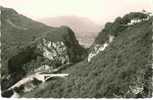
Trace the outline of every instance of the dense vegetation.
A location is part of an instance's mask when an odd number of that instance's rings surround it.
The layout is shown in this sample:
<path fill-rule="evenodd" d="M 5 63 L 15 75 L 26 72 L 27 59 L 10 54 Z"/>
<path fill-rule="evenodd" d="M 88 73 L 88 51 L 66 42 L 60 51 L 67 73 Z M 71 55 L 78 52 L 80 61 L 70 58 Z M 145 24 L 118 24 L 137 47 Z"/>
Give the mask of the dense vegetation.
<path fill-rule="evenodd" d="M 2 77 L 1 81 L 2 89 L 3 90 L 9 87 L 16 82 L 24 77 L 28 72 L 34 68 L 44 64 L 48 64 L 53 63 L 46 59 L 42 56 L 42 52 L 37 49 L 36 47 L 40 40 L 44 38 L 51 41 L 63 41 L 68 49 L 68 53 L 70 58 L 70 62 L 74 64 L 67 68 L 60 71 L 62 73 L 67 73 L 70 75 L 68 77 L 61 79 L 54 79 L 47 82 L 41 85 L 36 89 L 21 96 L 26 97 L 45 97 L 43 98 L 54 97 L 58 98 L 61 97 L 67 97 L 71 98 L 80 97 L 102 98 L 106 97 L 110 98 L 117 97 L 133 97 L 137 98 L 144 97 L 151 97 L 152 93 L 152 83 L 151 85 L 152 73 L 151 62 L 152 58 L 151 54 L 152 52 L 151 48 L 152 42 L 152 24 L 153 18 L 150 17 L 150 19 L 133 25 L 126 25 L 133 19 L 143 19 L 149 16 L 146 14 L 137 12 L 128 14 L 122 17 L 118 17 L 114 22 L 110 23 L 106 23 L 105 28 L 100 32 L 95 41 L 95 44 L 102 44 L 108 40 L 108 35 L 112 35 L 116 37 L 111 44 L 107 48 L 92 59 L 90 63 L 87 62 L 87 59 L 83 59 L 86 55 L 86 50 L 80 46 L 78 42 L 75 37 L 75 33 L 69 28 L 65 26 L 58 28 L 49 27 L 45 25 L 32 20 L 24 16 L 19 14 L 12 9 L 0 7 L 1 11 L 2 27 L 2 39 L 1 37 L 2 45 L 2 69 L 1 73 Z M 138 93 L 133 92 L 138 89 Z M 28 66 L 28 68 L 25 67 Z"/>
<path fill-rule="evenodd" d="M 44 38 L 54 42 L 59 41 L 63 41 L 67 47 L 69 51 L 68 52 L 70 57 L 71 63 L 75 63 L 83 59 L 86 54 L 86 52 L 84 48 L 80 46 L 76 38 L 75 37 L 75 33 L 68 27 L 64 26 L 57 28 L 47 26 L 38 22 L 32 20 L 22 15 L 18 14 L 15 10 L 8 8 L 0 7 L 1 13 L 2 29 L 1 27 L 2 35 L 1 41 L 2 43 L 2 66 L 1 70 L 2 80 L 1 78 L 2 84 L 2 89 L 6 89 L 19 80 L 27 73 L 25 66 L 28 66 L 31 70 L 37 66 L 37 67 L 43 63 L 47 63 L 45 64 L 51 63 L 43 57 L 41 51 L 40 51 L 36 48 L 39 42 Z"/>
<path fill-rule="evenodd" d="M 118 97 L 124 97 L 131 98 L 133 97 L 138 98 L 151 97 L 152 93 L 152 87 L 151 83 L 152 73 L 151 63 L 152 57 L 151 58 L 152 28 L 152 20 L 150 17 L 150 20 L 139 23 L 131 26 L 127 26 L 124 30 L 118 32 L 117 31 L 118 35 L 116 35 L 115 39 L 104 52 L 102 52 L 98 55 L 90 62 L 92 63 L 87 63 L 87 59 L 67 69 L 62 71 L 63 73 L 67 73 L 71 74 L 65 79 L 61 80 L 62 79 L 52 80 L 50 81 L 44 85 L 31 92 L 26 94 L 22 96 L 27 97 L 57 97 L 55 98 L 64 97 L 71 97 L 69 98 L 81 97 L 85 98 L 86 97 L 104 98 L 105 97 L 109 98 Z M 133 91 L 140 88 L 143 90 L 136 93 L 133 92 Z M 96 41 L 100 43 L 101 41 Z M 99 36 L 98 35 L 99 40 L 100 40 Z M 107 34 L 106 31 L 105 34 Z"/>
<path fill-rule="evenodd" d="M 138 19 L 142 20 L 148 17 L 149 15 L 148 13 L 136 12 L 131 12 L 131 13 L 124 15 L 126 16 L 121 17 L 117 17 L 114 22 L 110 22 L 106 23 L 104 29 L 102 29 L 102 30 L 99 34 L 95 40 L 95 43 L 102 44 L 107 40 L 109 39 L 107 39 L 109 34 L 110 35 L 116 36 L 127 28 L 128 28 L 128 25 L 126 25 L 132 21 L 130 20 L 140 20 Z"/>

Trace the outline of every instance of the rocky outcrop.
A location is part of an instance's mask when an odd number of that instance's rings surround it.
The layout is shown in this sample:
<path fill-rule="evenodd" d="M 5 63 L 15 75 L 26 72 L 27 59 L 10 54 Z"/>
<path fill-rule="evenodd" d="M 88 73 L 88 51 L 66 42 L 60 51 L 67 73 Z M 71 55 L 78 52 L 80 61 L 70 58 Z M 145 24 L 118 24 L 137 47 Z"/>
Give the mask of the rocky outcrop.
<path fill-rule="evenodd" d="M 70 62 L 69 61 L 69 57 L 67 48 L 63 42 L 61 41 L 55 42 L 47 41 L 46 39 L 42 39 L 42 43 L 38 45 L 38 47 L 41 51 L 42 49 L 43 55 L 43 56 L 50 60 L 59 62 L 60 65 L 65 64 L 69 64 Z"/>
<path fill-rule="evenodd" d="M 129 25 L 129 26 L 132 25 L 139 23 L 141 23 L 143 21 L 148 21 L 150 17 L 149 16 L 147 17 L 142 19 L 140 18 L 135 19 L 137 18 L 135 18 L 131 19 L 129 23 L 126 24 Z"/>
<path fill-rule="evenodd" d="M 26 52 L 22 52 L 15 56 L 11 59 L 9 61 L 9 67 L 11 67 L 10 71 L 11 79 L 13 78 L 13 82 L 12 82 L 7 85 L 11 86 L 8 90 L 7 91 L 13 90 L 13 95 L 14 94 L 16 94 L 19 92 L 28 92 L 36 88 L 40 82 L 41 83 L 44 82 L 52 77 L 63 77 L 68 74 L 58 74 L 52 75 L 51 73 L 57 72 L 64 67 L 62 66 L 64 65 L 68 65 L 74 62 L 70 62 L 70 56 L 68 53 L 68 49 L 64 43 L 65 42 L 60 41 L 54 42 L 50 41 L 45 38 L 43 38 L 34 43 L 35 44 L 31 44 L 33 48 L 29 47 L 26 47 L 28 48 L 23 50 Z M 37 56 L 40 56 L 42 60 L 42 61 L 40 60 L 38 64 L 36 62 L 34 65 L 29 61 L 32 60 L 37 60 Z M 21 66 L 17 69 L 19 70 L 14 70 L 17 68 L 16 65 L 20 65 Z M 16 77 L 19 76 L 18 73 L 24 74 L 18 78 Z M 18 88 L 18 92 L 15 92 L 14 89 L 17 88 Z M 32 74 L 33 73 L 37 73 L 30 76 L 28 74 Z M 25 79 L 24 77 L 27 75 L 28 75 Z M 4 95 L 6 95 L 4 91 L 3 94 Z M 11 73 L 14 71 L 15 74 Z M 44 74 L 47 73 L 49 74 Z M 39 82 L 34 82 L 37 81 Z M 37 84 L 34 83 L 39 83 Z M 12 86 L 10 85 L 14 85 Z M 7 90 L 3 90 L 5 91 Z M 21 60 L 18 60 L 19 59 Z M 25 60 L 26 59 L 28 60 Z M 45 62 L 46 61 L 48 62 Z M 25 89 L 22 89 L 23 88 Z"/>
<path fill-rule="evenodd" d="M 50 27 L 35 21 L 17 13 L 15 10 L 8 8 L 0 7 L 1 11 L 2 27 L 2 60 L 2 80 L 1 78 L 2 90 L 3 90 L 7 89 L 19 81 L 28 74 L 42 70 L 45 72 L 52 72 L 60 70 L 60 67 L 64 65 L 74 64 L 84 59 L 86 55 L 87 54 L 85 49 L 81 46 L 80 45 L 75 36 L 75 34 L 70 28 L 66 26 L 62 26 L 57 28 Z"/>
<path fill-rule="evenodd" d="M 91 59 L 97 55 L 101 52 L 105 50 L 106 48 L 107 47 L 108 47 L 113 40 L 114 38 L 114 36 L 110 35 L 109 36 L 109 40 L 105 40 L 107 41 L 103 44 L 94 44 L 88 56 L 88 62 L 91 62 Z"/>
<path fill-rule="evenodd" d="M 121 32 L 128 28 L 128 27 L 132 27 L 130 26 L 143 22 L 148 21 L 150 18 L 149 14 L 145 12 L 132 12 L 126 15 L 121 18 L 121 17 L 116 18 L 116 20 L 112 23 L 107 23 L 105 26 L 105 27 L 99 34 L 95 40 L 94 44 L 91 47 L 88 57 L 88 62 L 90 62 L 93 57 L 97 55 L 100 51 L 104 51 L 107 46 L 113 41 L 114 37 L 118 36 L 120 33 Z"/>

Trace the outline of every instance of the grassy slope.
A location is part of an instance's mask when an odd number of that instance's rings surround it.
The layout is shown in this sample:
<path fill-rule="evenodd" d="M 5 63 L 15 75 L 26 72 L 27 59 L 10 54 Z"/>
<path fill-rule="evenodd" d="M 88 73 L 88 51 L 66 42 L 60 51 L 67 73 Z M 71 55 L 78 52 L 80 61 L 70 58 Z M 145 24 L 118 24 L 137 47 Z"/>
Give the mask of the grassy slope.
<path fill-rule="evenodd" d="M 131 97 L 135 97 L 134 95 L 130 94 L 126 94 L 129 89 L 129 86 L 142 85 L 144 85 L 145 91 L 144 89 L 144 93 L 141 94 L 141 96 L 148 97 L 148 91 L 152 91 L 147 88 L 151 88 L 149 82 L 150 74 L 152 70 L 150 70 L 151 66 L 150 64 L 151 58 L 151 42 L 152 42 L 151 38 L 152 34 L 151 27 L 151 20 L 147 21 L 149 22 L 143 22 L 141 23 L 128 28 L 122 32 L 121 32 L 119 36 L 117 36 L 110 46 L 103 52 L 98 55 L 91 63 L 87 63 L 87 61 L 85 60 L 63 71 L 63 72 L 71 74 L 66 79 L 62 79 L 54 80 L 50 81 L 39 88 L 31 92 L 24 95 L 24 97 L 97 97 L 95 98 L 104 97 L 115 97 L 115 95 L 128 97 L 128 95 Z"/>

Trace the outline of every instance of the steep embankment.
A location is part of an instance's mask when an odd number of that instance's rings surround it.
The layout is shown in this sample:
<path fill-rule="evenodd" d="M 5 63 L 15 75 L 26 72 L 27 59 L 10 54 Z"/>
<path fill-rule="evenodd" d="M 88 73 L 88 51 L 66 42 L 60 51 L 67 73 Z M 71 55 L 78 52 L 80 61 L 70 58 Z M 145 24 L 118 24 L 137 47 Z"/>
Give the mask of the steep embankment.
<path fill-rule="evenodd" d="M 69 97 L 73 98 L 78 97 L 97 97 L 95 98 L 107 97 L 111 98 L 112 97 L 151 97 L 152 93 L 152 89 L 151 80 L 152 76 L 151 59 L 152 28 L 152 19 L 150 18 L 149 20 L 145 20 L 141 22 L 130 25 L 124 24 L 122 28 L 117 26 L 118 29 L 116 30 L 113 41 L 106 47 L 104 51 L 100 52 L 89 62 L 87 62 L 87 59 L 73 66 L 68 69 L 62 71 L 62 72 L 69 73 L 68 77 L 62 80 L 52 80 L 47 83 L 42 87 L 40 87 L 33 91 L 27 94 L 23 95 L 23 97 L 45 97 L 43 98 L 50 97 Z M 106 42 L 105 39 L 108 40 L 107 38 L 99 37 L 98 35 L 98 40 L 96 40 L 96 43 L 102 44 Z M 116 29 L 116 25 L 111 27 Z M 104 31 L 107 28 L 105 27 Z M 102 35 L 103 33 L 98 34 Z M 113 33 L 110 34 L 113 35 Z"/>
<path fill-rule="evenodd" d="M 75 33 L 68 27 L 64 26 L 57 28 L 50 27 L 35 21 L 17 13 L 17 12 L 12 9 L 8 8 L 0 7 L 1 12 L 2 30 L 2 72 L 1 70 L 2 77 L 1 81 L 2 89 L 3 90 L 7 89 L 25 76 L 30 72 L 34 72 L 37 68 L 44 66 L 42 65 L 47 65 L 52 68 L 56 68 L 64 64 L 73 64 L 83 59 L 86 52 L 85 49 L 80 46 L 75 36 Z"/>

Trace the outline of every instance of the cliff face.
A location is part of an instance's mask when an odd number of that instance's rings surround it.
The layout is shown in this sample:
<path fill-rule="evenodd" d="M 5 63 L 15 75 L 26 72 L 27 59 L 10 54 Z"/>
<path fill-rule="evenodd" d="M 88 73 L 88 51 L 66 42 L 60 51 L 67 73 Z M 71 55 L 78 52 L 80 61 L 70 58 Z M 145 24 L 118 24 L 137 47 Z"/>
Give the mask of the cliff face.
<path fill-rule="evenodd" d="M 57 28 L 50 27 L 35 21 L 17 13 L 17 12 L 12 9 L 8 8 L 0 7 L 1 12 L 2 30 L 2 69 L 1 67 L 2 71 L 1 70 L 2 76 L 2 90 L 3 90 L 9 87 L 14 84 L 28 74 L 26 73 L 34 72 L 34 70 L 44 65 L 46 65 L 54 68 L 58 68 L 58 67 L 63 65 L 64 64 L 73 64 L 85 58 L 86 50 L 80 46 L 75 36 L 75 33 L 68 27 L 64 26 Z"/>
<path fill-rule="evenodd" d="M 42 50 L 43 54 L 43 56 L 50 60 L 54 60 L 53 61 L 55 60 L 61 64 L 64 64 L 69 63 L 69 57 L 67 51 L 67 49 L 63 42 L 59 42 L 58 40 L 58 42 L 54 42 L 48 41 L 44 39 L 43 38 L 42 44 L 38 45 L 38 48 Z"/>
<path fill-rule="evenodd" d="M 100 33 L 95 43 L 96 53 L 97 55 L 92 58 L 90 62 L 91 63 L 87 62 L 87 59 L 76 64 L 72 67 L 62 71 L 70 74 L 67 79 L 59 80 L 52 80 L 46 83 L 46 86 L 42 89 L 38 88 L 32 92 L 26 94 L 22 97 L 57 97 L 55 98 L 64 97 L 72 98 L 76 97 L 81 98 L 79 97 L 88 98 L 124 98 L 122 97 L 129 98 L 138 98 L 151 97 L 152 95 L 152 66 L 151 60 L 152 46 L 152 17 L 149 17 L 149 19 L 130 25 L 127 24 L 131 21 L 130 20 L 123 22 L 120 20 L 118 20 L 125 24 L 114 23 L 108 24 L 107 23 L 107 27 L 103 31 L 104 34 Z M 114 36 L 113 41 L 109 44 L 109 36 Z M 103 48 L 105 43 L 108 43 L 107 47 L 105 49 Z M 99 37 L 103 35 L 106 37 Z"/>
<path fill-rule="evenodd" d="M 109 34 L 108 40 L 107 40 L 102 44 L 100 44 L 96 43 L 98 44 L 93 44 L 93 45 L 90 49 L 88 56 L 88 62 L 90 62 L 92 58 L 99 54 L 101 52 L 105 50 L 111 43 L 112 41 L 113 43 L 114 36 L 110 35 Z"/>

